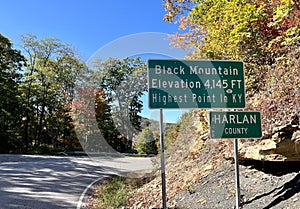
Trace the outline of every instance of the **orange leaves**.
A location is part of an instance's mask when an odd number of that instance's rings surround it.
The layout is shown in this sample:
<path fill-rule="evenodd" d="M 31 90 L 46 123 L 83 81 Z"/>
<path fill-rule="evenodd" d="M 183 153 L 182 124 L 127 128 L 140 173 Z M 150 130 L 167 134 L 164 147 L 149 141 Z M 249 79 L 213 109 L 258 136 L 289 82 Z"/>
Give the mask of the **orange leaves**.
<path fill-rule="evenodd" d="M 182 14 L 185 13 L 190 10 L 190 9 L 193 4 L 193 0 L 163 0 L 164 3 L 163 6 L 164 7 L 166 12 L 167 12 L 164 17 L 164 21 L 171 22 L 177 21 L 176 20 L 176 18 Z"/>
<path fill-rule="evenodd" d="M 76 113 L 84 113 L 85 117 L 88 118 L 95 118 L 95 114 L 99 115 L 104 112 L 105 109 L 108 108 L 108 102 L 106 98 L 104 97 L 106 96 L 104 91 L 100 89 L 96 88 L 84 87 L 82 88 L 78 88 L 77 91 L 77 98 L 72 101 L 71 106 L 72 111 L 76 111 Z"/>
<path fill-rule="evenodd" d="M 241 0 L 233 1 L 206 0 L 202 1 L 194 1 L 194 4 L 189 1 L 179 0 L 166 0 L 165 7 L 170 22 L 179 22 L 179 30 L 184 30 L 184 33 L 177 33 L 172 38 L 172 43 L 174 47 L 180 47 L 186 50 L 191 49 L 193 56 L 189 55 L 189 58 L 199 57 L 199 53 L 203 52 L 206 57 L 211 58 L 241 59 L 242 60 L 251 58 L 253 54 L 258 54 L 258 52 L 264 57 L 271 49 L 273 54 L 281 50 L 282 44 L 288 45 L 299 41 L 300 30 L 298 30 L 300 23 L 300 9 L 298 1 L 286 0 L 259 0 L 245 1 Z"/>

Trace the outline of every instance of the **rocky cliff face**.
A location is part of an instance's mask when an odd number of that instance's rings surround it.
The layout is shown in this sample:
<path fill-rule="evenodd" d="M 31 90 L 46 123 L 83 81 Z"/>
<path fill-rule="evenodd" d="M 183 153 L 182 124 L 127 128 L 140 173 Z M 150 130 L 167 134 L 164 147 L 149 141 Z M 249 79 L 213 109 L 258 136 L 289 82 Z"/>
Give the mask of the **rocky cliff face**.
<path fill-rule="evenodd" d="M 263 139 L 254 145 L 250 145 L 252 144 L 247 142 L 241 144 L 239 149 L 240 159 L 247 160 L 253 160 L 276 161 L 300 161 L 300 130 L 299 115 L 296 115 L 290 123 L 273 129 L 271 137 Z"/>

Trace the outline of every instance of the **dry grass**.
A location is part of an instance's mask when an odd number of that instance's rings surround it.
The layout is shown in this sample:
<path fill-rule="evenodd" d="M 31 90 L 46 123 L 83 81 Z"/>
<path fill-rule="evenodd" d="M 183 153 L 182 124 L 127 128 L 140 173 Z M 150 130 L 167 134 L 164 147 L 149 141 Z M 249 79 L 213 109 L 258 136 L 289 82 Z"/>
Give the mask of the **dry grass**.
<path fill-rule="evenodd" d="M 88 207 L 90 209 L 108 209 L 125 208 L 129 207 L 128 205 L 128 201 L 134 194 L 134 190 L 142 186 L 147 183 L 154 178 L 152 175 L 151 177 L 133 178 L 117 177 L 105 180 L 105 181 L 95 187 L 92 199 Z"/>

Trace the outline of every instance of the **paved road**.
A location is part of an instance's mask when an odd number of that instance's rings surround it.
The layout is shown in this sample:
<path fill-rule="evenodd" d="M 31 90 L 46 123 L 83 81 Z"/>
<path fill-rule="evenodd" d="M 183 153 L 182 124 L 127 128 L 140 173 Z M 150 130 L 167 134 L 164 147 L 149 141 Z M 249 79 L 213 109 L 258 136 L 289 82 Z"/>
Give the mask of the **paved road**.
<path fill-rule="evenodd" d="M 87 191 L 87 186 L 94 182 L 110 175 L 124 173 L 138 170 L 151 169 L 152 166 L 150 158 L 108 157 L 107 156 L 94 158 L 84 157 L 68 157 L 46 156 L 16 155 L 0 155 L 0 208 L 3 209 L 62 209 L 78 209 L 84 206 L 81 202 L 84 192 Z"/>

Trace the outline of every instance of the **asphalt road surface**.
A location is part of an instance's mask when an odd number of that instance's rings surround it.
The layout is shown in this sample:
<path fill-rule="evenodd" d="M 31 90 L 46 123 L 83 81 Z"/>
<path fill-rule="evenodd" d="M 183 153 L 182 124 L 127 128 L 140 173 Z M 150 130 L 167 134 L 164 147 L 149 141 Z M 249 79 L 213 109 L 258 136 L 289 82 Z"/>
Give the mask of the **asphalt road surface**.
<path fill-rule="evenodd" d="M 139 171 L 152 168 L 151 158 L 110 157 L 108 156 L 96 157 L 68 157 L 46 156 L 18 155 L 0 155 L 0 208 L 3 209 L 66 209 L 79 209 L 84 208 L 84 199 L 89 187 L 94 183 L 104 178 L 115 174 L 126 173 L 130 175 L 132 171 Z"/>

